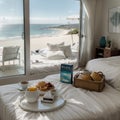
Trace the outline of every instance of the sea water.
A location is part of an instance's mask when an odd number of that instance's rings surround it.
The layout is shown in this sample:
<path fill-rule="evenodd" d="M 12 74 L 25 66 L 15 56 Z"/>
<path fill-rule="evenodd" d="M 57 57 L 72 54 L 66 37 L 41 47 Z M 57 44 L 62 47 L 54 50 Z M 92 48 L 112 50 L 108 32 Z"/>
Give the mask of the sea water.
<path fill-rule="evenodd" d="M 24 33 L 24 25 L 22 24 L 8 24 L 0 26 L 0 40 L 10 39 L 17 38 L 22 38 Z M 59 26 L 59 24 L 31 24 L 30 27 L 30 37 L 34 37 L 45 36 L 49 36 L 54 35 L 60 32 L 60 31 L 59 29 L 55 29 L 53 28 Z"/>

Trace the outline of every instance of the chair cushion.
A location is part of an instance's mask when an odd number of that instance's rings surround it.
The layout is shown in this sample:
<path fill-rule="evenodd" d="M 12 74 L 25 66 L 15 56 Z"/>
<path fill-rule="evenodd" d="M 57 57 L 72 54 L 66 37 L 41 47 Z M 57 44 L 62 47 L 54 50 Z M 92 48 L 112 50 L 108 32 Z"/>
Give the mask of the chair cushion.
<path fill-rule="evenodd" d="M 48 49 L 51 51 L 58 51 L 60 46 L 64 45 L 64 42 L 61 42 L 63 43 L 55 44 L 47 43 Z"/>
<path fill-rule="evenodd" d="M 47 54 L 47 58 L 53 60 L 65 59 L 65 55 L 64 55 L 63 51 L 48 51 Z"/>
<path fill-rule="evenodd" d="M 61 46 L 58 48 L 64 52 L 66 58 L 70 58 L 72 55 L 71 46 L 69 45 L 65 46 Z"/>

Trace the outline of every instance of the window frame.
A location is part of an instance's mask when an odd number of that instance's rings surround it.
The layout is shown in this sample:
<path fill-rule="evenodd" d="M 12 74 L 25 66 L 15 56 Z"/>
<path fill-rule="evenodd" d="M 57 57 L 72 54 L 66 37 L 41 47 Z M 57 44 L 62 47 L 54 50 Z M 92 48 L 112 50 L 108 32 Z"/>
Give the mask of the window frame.
<path fill-rule="evenodd" d="M 22 80 L 27 80 L 29 79 L 30 67 L 30 36 L 29 21 L 29 0 L 23 0 L 23 13 L 24 29 L 24 74 L 13 75 L 4 77 L 0 77 L 0 85 L 10 84 L 12 83 L 16 83 Z"/>
<path fill-rule="evenodd" d="M 29 0 L 23 0 L 23 9 L 24 25 L 24 74 L 14 75 L 4 77 L 0 77 L 0 85 L 2 85 L 14 83 L 20 82 L 22 80 L 30 80 L 30 12 L 29 8 L 30 6 L 29 2 L 30 4 Z M 81 37 L 80 38 L 81 34 L 80 32 L 79 39 L 79 48 L 81 44 L 81 39 L 80 41 Z M 80 0 L 80 9 L 81 7 L 80 11 L 82 8 L 82 1 Z M 82 22 L 78 21 L 81 22 L 78 24 L 80 24 L 79 28 L 81 29 L 82 25 L 80 23 Z M 80 17 L 81 15 L 81 10 L 80 12 Z M 79 54 L 78 58 L 78 60 L 80 56 Z M 78 64 L 79 66 L 79 61 Z"/>

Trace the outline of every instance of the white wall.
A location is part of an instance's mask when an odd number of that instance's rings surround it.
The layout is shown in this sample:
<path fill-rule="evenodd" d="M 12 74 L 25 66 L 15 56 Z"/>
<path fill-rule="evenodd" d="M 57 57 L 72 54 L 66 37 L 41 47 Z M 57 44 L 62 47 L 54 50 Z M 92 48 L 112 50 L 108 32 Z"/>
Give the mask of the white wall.
<path fill-rule="evenodd" d="M 109 33 L 108 28 L 108 11 L 111 7 L 112 8 L 120 6 L 120 0 L 97 0 L 96 11 L 96 15 L 95 30 L 95 35 L 96 45 L 100 44 L 99 43 L 99 41 L 100 37 L 104 35 L 107 36 L 112 40 L 113 46 L 114 47 L 120 48 L 120 32 L 119 34 L 117 33 Z"/>

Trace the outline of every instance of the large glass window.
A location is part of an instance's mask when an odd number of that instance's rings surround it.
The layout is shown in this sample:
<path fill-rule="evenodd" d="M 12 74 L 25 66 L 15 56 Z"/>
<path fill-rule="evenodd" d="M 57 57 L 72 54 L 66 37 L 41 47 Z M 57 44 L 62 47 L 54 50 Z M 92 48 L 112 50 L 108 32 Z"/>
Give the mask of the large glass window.
<path fill-rule="evenodd" d="M 30 0 L 30 47 L 31 57 L 30 55 L 31 61 L 30 59 L 32 73 L 38 73 L 41 67 L 44 72 L 46 67 L 47 69 L 48 67 L 47 71 L 50 67 L 50 71 L 56 71 L 56 68 L 62 63 L 64 63 L 73 64 L 75 68 L 77 61 L 77 60 L 79 41 L 79 15 L 80 5 L 79 1 L 71 0 L 51 0 L 53 1 L 47 0 Z"/>
<path fill-rule="evenodd" d="M 23 5 L 23 0 L 0 0 L 0 77 L 15 75 L 24 74 L 24 33 L 24 22 Z"/>
<path fill-rule="evenodd" d="M 79 41 L 79 13 L 80 5 L 78 1 L 72 0 L 55 0 L 51 1 L 47 0 L 43 1 L 39 0 L 33 1 L 35 0 L 30 0 L 30 12 L 29 10 L 30 16 L 30 65 L 32 72 L 33 73 L 42 72 L 37 69 L 40 68 L 50 68 L 50 71 L 56 71 L 55 66 L 57 66 L 56 69 L 62 63 L 73 64 L 75 68 L 77 64 L 77 60 Z M 0 0 L 0 77 L 16 75 L 24 74 L 25 72 L 25 61 L 24 54 L 25 50 L 24 43 L 24 32 L 24 7 L 23 0 Z M 26 49 L 28 50 L 27 46 Z M 26 14 L 28 14 L 27 11 Z M 29 26 L 28 29 L 29 31 Z"/>

